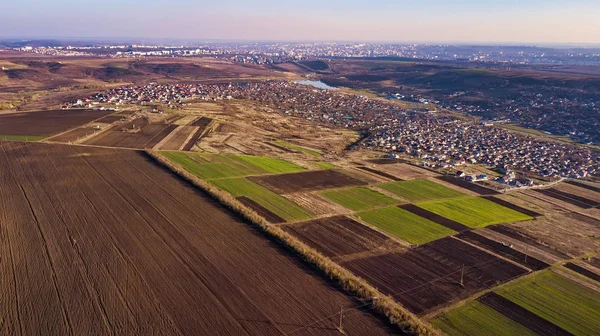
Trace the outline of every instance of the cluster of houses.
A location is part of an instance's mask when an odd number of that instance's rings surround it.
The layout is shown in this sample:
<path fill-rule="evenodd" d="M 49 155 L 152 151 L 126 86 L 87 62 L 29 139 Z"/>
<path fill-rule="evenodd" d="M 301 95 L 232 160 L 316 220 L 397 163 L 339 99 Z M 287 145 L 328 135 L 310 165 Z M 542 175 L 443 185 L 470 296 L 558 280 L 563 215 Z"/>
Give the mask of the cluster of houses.
<path fill-rule="evenodd" d="M 261 82 L 212 84 L 155 84 L 117 88 L 89 97 L 86 102 L 93 102 L 123 104 L 127 103 L 144 104 L 157 102 L 182 106 L 190 99 L 215 100 L 236 98 L 256 101 L 261 106 L 271 108 L 286 114 L 332 125 L 361 131 L 366 135 L 360 145 L 367 148 L 382 149 L 390 153 L 405 153 L 420 158 L 425 164 L 440 168 L 456 167 L 466 164 L 482 164 L 492 168 L 505 167 L 530 174 L 552 177 L 582 178 L 589 175 L 600 176 L 600 151 L 584 147 L 537 139 L 485 124 L 466 121 L 420 109 L 406 109 L 390 101 L 343 93 L 338 91 L 313 88 L 287 81 L 265 81 Z M 501 183 L 529 184 L 524 180 L 520 181 L 510 174 L 505 174 Z M 480 180 L 483 176 L 470 176 L 469 180 Z"/>

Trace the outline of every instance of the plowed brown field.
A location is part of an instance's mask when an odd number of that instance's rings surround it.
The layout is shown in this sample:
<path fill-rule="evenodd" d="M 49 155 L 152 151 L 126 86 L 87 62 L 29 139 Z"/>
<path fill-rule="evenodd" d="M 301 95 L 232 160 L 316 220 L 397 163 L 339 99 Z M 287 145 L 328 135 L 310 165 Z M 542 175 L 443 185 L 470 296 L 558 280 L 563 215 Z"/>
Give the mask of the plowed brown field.
<path fill-rule="evenodd" d="M 0 135 L 17 135 L 40 136 L 49 136 L 64 132 L 75 127 L 85 124 L 112 113 L 108 111 L 84 110 L 53 110 L 46 111 L 6 114 L 0 115 Z"/>
<path fill-rule="evenodd" d="M 319 190 L 349 186 L 354 186 L 365 185 L 366 183 L 362 181 L 336 170 L 323 170 L 319 171 L 313 171 L 287 174 L 249 177 L 251 180 L 264 186 L 278 193 L 304 192 L 308 191 Z"/>
<path fill-rule="evenodd" d="M 335 327 L 340 307 L 352 307 L 358 304 L 307 268 L 299 259 L 289 254 L 203 194 L 152 163 L 140 152 L 87 147 L 10 142 L 0 142 L 0 305 L 1 309 L 0 334 L 91 335 L 118 334 L 161 335 L 181 334 L 194 335 L 278 335 L 295 331 L 294 335 L 340 335 Z M 344 319 L 344 330 L 351 335 L 381 335 L 393 332 L 374 316 L 365 311 Z"/>
<path fill-rule="evenodd" d="M 87 144 L 101 146 L 127 148 L 136 148 L 140 149 L 147 148 L 152 148 L 164 138 L 172 131 L 178 127 L 173 125 L 158 123 L 149 123 L 145 118 L 138 118 L 125 125 L 119 126 L 114 126 L 98 135 L 91 138 L 83 143 Z M 132 128 L 134 125 L 135 129 Z"/>
<path fill-rule="evenodd" d="M 524 269 L 456 239 L 448 237 L 412 249 L 405 253 L 395 253 L 355 260 L 341 264 L 357 275 L 365 279 L 386 294 L 390 295 L 415 314 L 426 314 L 451 303 L 465 298 L 472 294 L 507 281 L 526 273 Z M 462 275 L 463 284 L 459 283 Z"/>

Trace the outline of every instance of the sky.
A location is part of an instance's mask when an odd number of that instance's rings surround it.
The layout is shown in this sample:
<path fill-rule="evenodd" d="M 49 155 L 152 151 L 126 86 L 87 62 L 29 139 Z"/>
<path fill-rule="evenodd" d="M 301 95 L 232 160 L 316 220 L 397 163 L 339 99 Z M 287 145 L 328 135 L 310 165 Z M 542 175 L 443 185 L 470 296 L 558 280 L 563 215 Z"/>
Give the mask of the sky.
<path fill-rule="evenodd" d="M 577 44 L 600 44 L 600 0 L 454 0 L 291 0 L 178 0 L 0 0 L 0 38 L 169 38 L 199 40 L 308 41 L 330 41 L 472 43 Z"/>

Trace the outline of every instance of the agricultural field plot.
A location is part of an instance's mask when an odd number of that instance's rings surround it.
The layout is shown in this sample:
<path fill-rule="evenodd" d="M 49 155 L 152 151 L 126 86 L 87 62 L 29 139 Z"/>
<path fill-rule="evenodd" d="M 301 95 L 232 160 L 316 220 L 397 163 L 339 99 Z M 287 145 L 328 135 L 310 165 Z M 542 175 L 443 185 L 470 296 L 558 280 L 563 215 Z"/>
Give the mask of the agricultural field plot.
<path fill-rule="evenodd" d="M 311 156 L 318 157 L 322 156 L 322 153 L 319 152 L 315 150 L 310 149 L 297 145 L 281 140 L 277 140 L 279 141 L 275 141 L 275 144 L 293 150 L 307 154 Z"/>
<path fill-rule="evenodd" d="M 441 216 L 421 208 L 414 204 L 404 204 L 399 206 L 399 207 L 412 213 L 453 230 L 459 232 L 470 230 L 470 228 L 464 225 Z"/>
<path fill-rule="evenodd" d="M 600 293 L 581 284 L 559 275 L 551 271 L 544 271 L 536 276 L 524 279 L 499 290 L 496 293 L 574 335 L 596 335 L 600 334 L 600 297 Z"/>
<path fill-rule="evenodd" d="M 320 190 L 354 186 L 362 186 L 367 184 L 367 183 L 345 174 L 338 170 L 322 170 L 320 171 L 313 171 L 288 174 L 250 177 L 250 179 L 269 188 L 274 191 L 282 194 L 296 192 L 303 192 Z"/>
<path fill-rule="evenodd" d="M 588 203 L 593 202 L 600 202 L 600 188 L 596 192 L 593 186 L 580 183 L 579 184 L 565 183 L 560 183 L 554 187 L 555 190 L 567 193 L 577 197 L 580 197 L 586 199 Z"/>
<path fill-rule="evenodd" d="M 519 212 L 532 217 L 538 217 L 542 216 L 542 214 L 529 209 L 527 209 L 509 202 L 497 197 L 493 196 L 484 196 L 484 198 L 495 203 L 508 208 Z"/>
<path fill-rule="evenodd" d="M 493 202 L 480 197 L 468 197 L 449 200 L 423 203 L 418 204 L 419 207 L 465 225 L 472 228 L 479 228 L 494 224 L 530 220 L 534 218 L 497 204 Z"/>
<path fill-rule="evenodd" d="M 439 176 L 439 174 L 433 172 L 410 164 L 404 163 L 400 163 L 396 164 L 390 164 L 378 165 L 377 168 L 382 171 L 395 176 L 404 180 L 420 179 L 425 178 Z"/>
<path fill-rule="evenodd" d="M 192 126 L 178 126 L 173 132 L 169 139 L 164 139 L 167 141 L 159 148 L 162 150 L 178 150 L 182 148 L 186 144 L 192 133 L 197 131 L 197 128 Z"/>
<path fill-rule="evenodd" d="M 470 336 L 474 335 L 489 336 L 514 336 L 516 335 L 533 336 L 539 335 L 523 325 L 505 316 L 501 313 L 477 301 L 472 302 L 439 317 L 431 321 L 431 323 L 449 335 L 454 336 Z"/>
<path fill-rule="evenodd" d="M 385 181 L 391 180 L 392 181 L 402 181 L 402 179 L 396 177 L 396 176 L 383 172 L 379 170 L 368 167 L 362 166 L 357 167 L 357 168 L 365 171 L 379 176 L 385 179 Z"/>
<path fill-rule="evenodd" d="M 230 179 L 224 179 L 210 180 L 211 183 L 235 197 L 246 197 L 263 207 L 277 216 L 287 221 L 294 221 L 303 220 L 311 218 L 313 214 L 287 199 L 249 180 L 245 178 L 234 178 Z"/>
<path fill-rule="evenodd" d="M 387 246 L 401 247 L 398 244 L 394 245 L 392 241 L 384 235 L 345 216 L 337 216 L 310 221 L 281 226 L 284 230 L 292 234 L 310 246 L 316 249 L 325 255 L 333 258 L 377 249 Z"/>
<path fill-rule="evenodd" d="M 85 144 L 99 146 L 123 148 L 133 148 L 137 149 L 152 148 L 157 145 L 160 141 L 171 133 L 178 126 L 161 123 L 150 123 L 150 121 L 144 118 L 138 118 L 124 125 L 116 125 L 105 131 L 83 142 Z"/>
<path fill-rule="evenodd" d="M 196 335 L 278 335 L 292 333 L 307 335 L 339 335 L 336 325 L 340 307 L 351 308 L 360 305 L 306 266 L 301 260 L 262 235 L 212 199 L 154 163 L 142 153 L 124 150 L 47 144 L 0 142 L 0 219 L 2 223 L 0 230 L 0 304 L 2 308 L 1 334 L 91 335 L 97 334 Z M 351 318 L 344 319 L 344 330 L 351 335 L 384 335 L 399 333 L 368 312 L 353 309 Z"/>
<path fill-rule="evenodd" d="M 479 246 L 489 251 L 491 251 L 503 257 L 516 262 L 527 268 L 534 270 L 541 270 L 549 267 L 550 265 L 527 254 L 521 252 L 515 249 L 507 243 L 501 243 L 478 234 L 477 232 L 471 231 L 466 231 L 456 236 L 456 237 L 475 245 Z"/>
<path fill-rule="evenodd" d="M 338 167 L 328 162 L 320 161 L 318 162 L 313 162 L 314 165 L 321 169 L 327 170 L 332 169 L 337 169 Z"/>
<path fill-rule="evenodd" d="M 390 207 L 357 213 L 356 216 L 368 223 L 388 233 L 412 244 L 424 244 L 456 233 L 455 231 L 424 218 L 406 210 L 396 207 Z"/>
<path fill-rule="evenodd" d="M 415 179 L 415 180 L 392 182 L 377 185 L 381 188 L 406 199 L 411 202 L 419 202 L 462 197 L 466 197 L 467 195 L 439 184 L 430 181 L 425 179 Z"/>
<path fill-rule="evenodd" d="M 340 214 L 350 214 L 352 211 L 345 208 L 340 205 L 330 201 L 322 196 L 316 192 L 308 192 L 306 193 L 301 193 L 283 194 L 282 196 L 288 199 L 313 213 L 318 216 Z"/>
<path fill-rule="evenodd" d="M 461 300 L 484 289 L 506 282 L 527 273 L 525 269 L 451 237 L 447 237 L 410 249 L 404 253 L 392 253 L 384 255 L 352 260 L 341 264 L 357 275 L 365 279 L 384 293 L 390 295 L 412 312 L 419 315 L 424 315 L 432 312 L 442 307 Z M 460 285 L 462 274 L 463 286 Z"/>
<path fill-rule="evenodd" d="M 320 195 L 348 209 L 355 211 L 360 211 L 402 203 L 400 201 L 387 196 L 366 187 L 353 187 L 351 188 L 333 189 L 320 192 Z"/>
<path fill-rule="evenodd" d="M 99 130 L 96 130 L 92 127 L 79 127 L 74 129 L 58 135 L 50 138 L 47 140 L 54 142 L 61 142 L 65 143 L 74 142 L 80 139 L 86 138 L 88 136 L 92 135 Z"/>
<path fill-rule="evenodd" d="M 590 209 L 598 206 L 600 203 L 585 197 L 578 196 L 567 192 L 561 191 L 555 188 L 548 189 L 536 189 L 533 191 L 567 203 L 583 209 Z"/>
<path fill-rule="evenodd" d="M 480 195 L 497 195 L 498 192 L 475 183 L 468 182 L 462 179 L 457 178 L 453 176 L 446 175 L 442 176 L 438 176 L 437 179 L 454 185 L 467 190 L 471 191 Z"/>
<path fill-rule="evenodd" d="M 598 273 L 594 272 L 587 268 L 581 266 L 577 264 L 570 262 L 568 262 L 563 266 L 573 271 L 582 275 L 598 282 L 600 282 L 600 273 Z"/>
<path fill-rule="evenodd" d="M 46 137 L 58 134 L 93 121 L 111 113 L 108 111 L 84 110 L 52 110 L 48 111 L 43 111 L 20 113 L 0 114 L 0 138 L 4 138 L 4 136 L 29 136 Z"/>
<path fill-rule="evenodd" d="M 191 126 L 197 127 L 196 131 L 194 133 L 189 140 L 184 146 L 182 150 L 186 151 L 190 151 L 196 144 L 200 139 L 206 131 L 206 129 L 211 122 L 213 120 L 210 118 L 202 117 L 197 120 L 191 123 Z"/>
<path fill-rule="evenodd" d="M 593 191 L 599 193 L 600 193 L 600 186 L 597 185 L 599 184 L 593 185 L 590 183 L 586 183 L 578 181 L 567 181 L 566 183 L 582 188 Z"/>
<path fill-rule="evenodd" d="M 284 160 L 273 158 L 263 157 L 245 156 L 191 153 L 164 151 L 160 154 L 181 165 L 191 173 L 203 179 L 208 180 L 223 178 L 240 177 L 251 175 L 267 174 L 272 173 L 295 172 L 306 170 L 304 168 Z"/>

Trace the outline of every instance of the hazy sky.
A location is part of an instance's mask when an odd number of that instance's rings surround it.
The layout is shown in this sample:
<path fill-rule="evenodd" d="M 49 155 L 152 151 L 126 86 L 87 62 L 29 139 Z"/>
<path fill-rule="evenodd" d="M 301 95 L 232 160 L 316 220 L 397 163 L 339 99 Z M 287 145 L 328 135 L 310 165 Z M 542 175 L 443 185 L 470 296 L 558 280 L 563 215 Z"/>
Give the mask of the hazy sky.
<path fill-rule="evenodd" d="M 0 0 L 0 37 L 113 37 L 257 40 L 328 40 L 424 42 L 543 43 L 587 43 L 600 44 L 600 0 L 460 0 L 456 1 L 432 0 L 217 0 L 210 1 L 190 0 Z"/>

